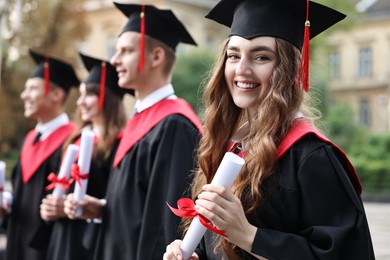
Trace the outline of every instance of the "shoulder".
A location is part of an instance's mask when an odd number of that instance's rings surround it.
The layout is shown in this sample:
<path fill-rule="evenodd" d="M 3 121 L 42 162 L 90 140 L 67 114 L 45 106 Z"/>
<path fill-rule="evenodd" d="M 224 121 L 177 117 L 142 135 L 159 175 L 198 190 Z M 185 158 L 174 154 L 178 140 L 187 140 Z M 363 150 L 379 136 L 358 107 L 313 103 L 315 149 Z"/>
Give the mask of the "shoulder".
<path fill-rule="evenodd" d="M 298 140 L 287 150 L 285 155 L 281 159 L 286 158 L 284 157 L 294 158 L 300 161 L 302 161 L 308 158 L 316 155 L 320 151 L 325 149 L 339 155 L 339 152 L 335 145 L 331 141 L 328 142 L 320 138 L 315 134 L 310 133 L 305 135 Z"/>
<path fill-rule="evenodd" d="M 160 125 L 166 127 L 183 127 L 191 129 L 196 129 L 196 127 L 189 118 L 182 114 L 178 114 L 174 113 L 176 114 L 171 114 L 165 117 L 159 124 Z"/>

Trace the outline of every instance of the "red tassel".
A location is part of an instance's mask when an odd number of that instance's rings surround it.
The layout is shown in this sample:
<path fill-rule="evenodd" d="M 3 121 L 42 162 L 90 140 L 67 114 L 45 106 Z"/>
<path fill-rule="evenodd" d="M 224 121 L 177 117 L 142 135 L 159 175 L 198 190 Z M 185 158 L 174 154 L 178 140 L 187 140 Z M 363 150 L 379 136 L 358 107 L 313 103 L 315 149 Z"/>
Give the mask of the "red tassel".
<path fill-rule="evenodd" d="M 106 80 L 106 62 L 103 61 L 101 65 L 101 77 L 100 81 L 99 98 L 99 109 L 102 110 L 104 105 L 105 90 Z"/>
<path fill-rule="evenodd" d="M 141 23 L 140 26 L 141 39 L 140 40 L 140 56 L 139 67 L 139 71 L 142 72 L 144 67 L 144 61 L 145 43 L 145 7 L 146 6 L 142 5 L 142 10 L 140 14 Z"/>
<path fill-rule="evenodd" d="M 302 56 L 299 74 L 299 82 L 302 81 L 302 87 L 307 93 L 309 90 L 309 70 L 310 48 L 310 31 L 309 10 L 309 0 L 307 0 L 306 7 L 306 19 L 305 24 L 304 35 L 302 51 Z"/>
<path fill-rule="evenodd" d="M 45 96 L 47 96 L 49 92 L 50 77 L 49 66 L 49 61 L 48 56 L 45 56 L 44 67 L 44 73 L 45 87 L 44 85 L 45 89 Z"/>

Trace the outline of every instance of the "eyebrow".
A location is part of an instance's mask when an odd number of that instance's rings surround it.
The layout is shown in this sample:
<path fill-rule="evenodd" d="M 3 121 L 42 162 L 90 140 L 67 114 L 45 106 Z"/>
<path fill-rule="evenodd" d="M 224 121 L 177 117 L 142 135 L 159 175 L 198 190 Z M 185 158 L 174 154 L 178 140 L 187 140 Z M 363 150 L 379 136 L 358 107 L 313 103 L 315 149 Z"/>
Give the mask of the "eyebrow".
<path fill-rule="evenodd" d="M 269 47 L 267 46 L 259 45 L 261 46 L 255 46 L 254 48 L 250 49 L 250 51 L 251 53 L 261 51 L 267 51 L 273 53 L 275 53 L 275 51 Z M 239 51 L 239 48 L 235 46 L 229 46 L 228 45 L 227 50 L 235 51 Z"/>

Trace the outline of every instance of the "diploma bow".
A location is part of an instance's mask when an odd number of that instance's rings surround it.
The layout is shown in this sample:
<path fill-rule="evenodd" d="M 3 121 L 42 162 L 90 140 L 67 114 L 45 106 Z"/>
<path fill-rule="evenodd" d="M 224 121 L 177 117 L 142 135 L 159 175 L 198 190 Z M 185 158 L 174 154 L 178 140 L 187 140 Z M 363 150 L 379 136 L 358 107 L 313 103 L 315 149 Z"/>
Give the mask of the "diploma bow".
<path fill-rule="evenodd" d="M 208 229 L 215 233 L 216 233 L 225 237 L 226 237 L 225 231 L 217 229 L 215 226 L 213 226 L 211 221 L 206 218 L 198 213 L 195 209 L 195 205 L 193 201 L 191 199 L 187 198 L 182 198 L 177 201 L 177 203 L 178 209 L 174 208 L 167 203 L 168 206 L 175 215 L 184 218 L 193 218 L 197 216 L 198 216 L 200 223 Z"/>
<path fill-rule="evenodd" d="M 81 181 L 82 180 L 88 179 L 89 175 L 89 173 L 83 174 L 80 173 L 80 168 L 78 164 L 74 163 L 71 168 L 71 174 L 72 178 L 69 180 L 69 184 L 71 184 L 75 181 L 79 184 L 80 188 L 82 186 Z"/>
<path fill-rule="evenodd" d="M 67 177 L 58 178 L 58 177 L 55 173 L 51 172 L 48 176 L 47 178 L 51 183 L 45 187 L 45 190 L 49 190 L 53 189 L 58 183 L 60 185 L 62 189 L 69 189 L 69 184 L 67 179 L 65 178 Z"/>

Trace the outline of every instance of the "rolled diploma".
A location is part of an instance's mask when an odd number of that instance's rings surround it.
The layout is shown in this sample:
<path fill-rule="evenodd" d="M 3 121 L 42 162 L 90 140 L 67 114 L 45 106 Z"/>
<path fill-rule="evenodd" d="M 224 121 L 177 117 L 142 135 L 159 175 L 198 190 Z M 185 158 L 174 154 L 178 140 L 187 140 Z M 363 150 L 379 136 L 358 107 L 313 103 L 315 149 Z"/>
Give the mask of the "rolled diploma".
<path fill-rule="evenodd" d="M 79 156 L 78 163 L 80 170 L 81 175 L 89 173 L 94 141 L 94 132 L 90 130 L 83 130 L 82 132 L 81 139 Z M 81 188 L 78 182 L 75 182 L 74 197 L 77 203 L 85 197 L 86 191 L 88 183 L 88 179 L 81 179 Z M 76 217 L 79 217 L 82 213 L 82 208 L 78 206 L 76 213 Z"/>
<path fill-rule="evenodd" d="M 4 161 L 0 161 L 0 190 L 1 188 L 0 193 L 0 206 L 4 205 L 3 204 L 3 195 L 5 180 L 6 164 Z"/>
<path fill-rule="evenodd" d="M 244 159 L 235 154 L 231 152 L 227 152 L 224 156 L 211 183 L 224 186 L 226 188 L 230 188 L 245 162 Z M 194 217 L 186 234 L 182 242 L 180 247 L 183 254 L 185 260 L 189 259 L 195 250 L 207 229 L 200 222 L 198 217 Z"/>
<path fill-rule="evenodd" d="M 79 148 L 78 146 L 74 144 L 70 144 L 67 149 L 58 174 L 58 178 L 60 178 L 67 177 L 65 178 L 69 180 L 71 171 L 71 166 L 74 162 L 76 158 Z M 65 190 L 63 190 L 59 184 L 57 184 L 54 189 L 52 194 L 57 197 L 59 197 L 64 194 L 65 194 Z"/>

